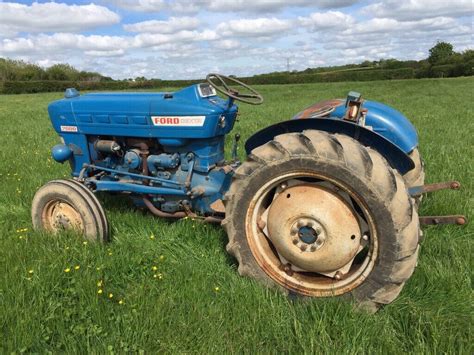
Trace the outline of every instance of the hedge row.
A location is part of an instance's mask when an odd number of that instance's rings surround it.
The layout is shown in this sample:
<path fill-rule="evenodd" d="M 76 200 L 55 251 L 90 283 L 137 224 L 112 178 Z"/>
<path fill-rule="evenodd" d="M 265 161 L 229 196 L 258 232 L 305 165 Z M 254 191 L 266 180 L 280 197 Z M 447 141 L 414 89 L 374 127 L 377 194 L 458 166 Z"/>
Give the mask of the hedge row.
<path fill-rule="evenodd" d="M 474 61 L 470 61 L 465 63 L 440 65 L 418 69 L 411 68 L 389 69 L 351 70 L 325 73 L 303 74 L 285 74 L 265 75 L 243 78 L 240 79 L 249 85 L 262 84 L 290 84 L 324 82 L 353 81 L 365 81 L 421 78 L 467 76 L 474 75 Z M 8 81 L 0 82 L 0 94 L 7 94 L 36 93 L 43 92 L 58 92 L 63 91 L 67 88 L 73 87 L 79 90 L 130 90 L 175 87 L 184 87 L 204 80 L 148 80 L 139 82 L 121 81 L 99 82 L 47 81 Z"/>

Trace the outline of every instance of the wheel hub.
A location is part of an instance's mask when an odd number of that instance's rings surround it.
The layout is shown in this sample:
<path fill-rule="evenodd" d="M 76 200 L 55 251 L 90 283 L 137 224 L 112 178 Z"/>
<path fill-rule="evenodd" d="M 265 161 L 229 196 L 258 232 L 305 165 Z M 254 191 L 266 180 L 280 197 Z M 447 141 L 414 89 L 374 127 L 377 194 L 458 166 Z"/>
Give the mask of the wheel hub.
<path fill-rule="evenodd" d="M 82 232 L 84 228 L 82 219 L 78 211 L 75 210 L 72 206 L 67 203 L 58 201 L 54 201 L 46 207 L 43 215 L 43 219 L 45 226 L 49 226 L 49 228 L 57 231 L 60 230 L 64 230 L 75 229 Z"/>
<path fill-rule="evenodd" d="M 304 271 L 320 273 L 324 275 L 333 276 L 339 271 L 345 273 L 350 267 L 356 255 L 361 249 L 361 232 L 357 216 L 348 202 L 335 191 L 331 189 L 317 184 L 302 183 L 297 185 L 286 188 L 275 196 L 267 211 L 265 233 L 272 242 L 279 255 L 296 267 Z"/>

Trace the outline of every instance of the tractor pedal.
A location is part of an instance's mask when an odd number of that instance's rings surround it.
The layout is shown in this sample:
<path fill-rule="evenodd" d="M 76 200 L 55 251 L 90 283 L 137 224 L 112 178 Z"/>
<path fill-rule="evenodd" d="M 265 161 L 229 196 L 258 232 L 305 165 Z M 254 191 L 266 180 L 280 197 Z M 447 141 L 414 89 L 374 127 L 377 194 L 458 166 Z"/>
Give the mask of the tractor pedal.
<path fill-rule="evenodd" d="M 465 216 L 461 215 L 449 215 L 445 216 L 421 216 L 419 217 L 419 221 L 421 225 L 439 225 L 450 224 L 463 225 L 467 223 L 467 220 Z"/>
<path fill-rule="evenodd" d="M 423 185 L 421 186 L 416 186 L 409 188 L 409 193 L 412 197 L 416 197 L 420 196 L 424 193 L 428 193 L 447 189 L 458 190 L 461 186 L 461 184 L 457 181 L 446 181 L 448 182 L 443 182 Z"/>

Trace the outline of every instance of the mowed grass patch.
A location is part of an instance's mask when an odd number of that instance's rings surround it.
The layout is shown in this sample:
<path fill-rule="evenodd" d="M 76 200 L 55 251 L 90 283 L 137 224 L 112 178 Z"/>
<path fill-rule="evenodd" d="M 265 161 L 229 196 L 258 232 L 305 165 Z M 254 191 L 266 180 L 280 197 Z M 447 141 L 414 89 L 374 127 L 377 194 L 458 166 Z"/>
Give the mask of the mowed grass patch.
<path fill-rule="evenodd" d="M 373 316 L 354 311 L 350 305 L 333 299 L 318 299 L 294 302 L 275 291 L 266 289 L 251 280 L 238 276 L 235 262 L 225 253 L 226 235 L 220 227 L 191 220 L 166 221 L 138 210 L 124 198 L 102 197 L 115 240 L 107 245 L 90 244 L 73 234 L 53 235 L 31 231 L 30 204 L 36 189 L 51 179 L 69 177 L 69 167 L 52 162 L 49 149 L 59 141 L 47 116 L 47 103 L 62 97 L 62 93 L 0 96 L 1 149 L 0 154 L 0 302 L 1 352 L 136 352 L 141 350 L 168 352 L 299 352 L 376 353 L 429 352 L 472 353 L 473 298 L 472 293 L 472 226 L 446 226 L 425 228 L 418 267 L 396 301 Z M 246 138 L 259 129 L 289 118 L 315 101 L 345 96 L 350 89 L 362 92 L 364 97 L 392 105 L 410 118 L 419 131 L 421 151 L 426 163 L 427 182 L 459 179 L 463 184 L 461 192 L 445 191 L 425 197 L 420 211 L 422 215 L 465 213 L 470 218 L 473 214 L 473 78 L 422 80 L 271 86 L 258 86 L 266 100 L 263 106 L 240 105 L 241 116 L 233 131 L 242 135 L 239 154 L 244 158 L 243 146 Z M 229 151 L 233 140 L 231 135 L 226 143 Z"/>

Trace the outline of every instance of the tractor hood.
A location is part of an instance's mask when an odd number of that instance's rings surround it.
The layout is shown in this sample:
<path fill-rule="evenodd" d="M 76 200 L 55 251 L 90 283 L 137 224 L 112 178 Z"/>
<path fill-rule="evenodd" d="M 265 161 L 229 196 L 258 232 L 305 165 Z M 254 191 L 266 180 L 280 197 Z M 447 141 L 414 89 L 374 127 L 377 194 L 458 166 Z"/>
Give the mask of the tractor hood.
<path fill-rule="evenodd" d="M 226 109 L 225 101 L 215 95 L 202 97 L 198 91 L 199 85 L 194 85 L 179 91 L 172 93 L 166 93 L 162 92 L 156 93 L 92 93 L 83 95 L 70 99 L 71 107 L 75 114 L 98 112 L 110 114 L 115 112 L 126 113 L 137 113 L 167 115 L 209 115 L 223 113 Z"/>
<path fill-rule="evenodd" d="M 205 138 L 225 134 L 232 128 L 237 111 L 237 105 L 229 106 L 229 102 L 218 97 L 213 89 L 207 84 L 196 84 L 175 92 L 143 93 L 93 93 L 81 95 L 74 89 L 66 90 L 65 98 L 54 102 L 49 105 L 48 110 L 54 127 L 58 133 L 71 132 L 77 132 L 85 134 L 96 134 L 100 132 L 104 135 L 126 135 L 158 137 Z M 221 117 L 225 117 L 225 124 L 218 124 Z"/>

